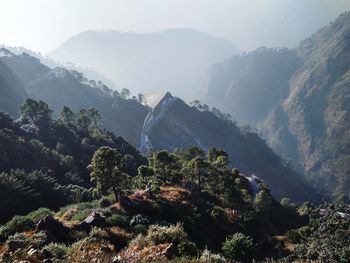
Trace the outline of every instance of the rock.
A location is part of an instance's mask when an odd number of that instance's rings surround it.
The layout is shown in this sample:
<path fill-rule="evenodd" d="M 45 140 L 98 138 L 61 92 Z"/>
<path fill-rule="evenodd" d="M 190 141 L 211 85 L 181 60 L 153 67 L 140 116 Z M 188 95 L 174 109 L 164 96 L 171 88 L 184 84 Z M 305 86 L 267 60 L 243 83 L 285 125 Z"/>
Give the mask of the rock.
<path fill-rule="evenodd" d="M 56 241 L 66 243 L 67 243 L 73 240 L 70 236 L 70 230 L 63 225 L 62 223 L 55 219 L 50 214 L 39 221 L 36 227 L 36 232 L 39 231 L 45 231 L 49 239 L 53 240 L 51 241 Z"/>
<path fill-rule="evenodd" d="M 122 258 L 119 254 L 117 257 L 116 255 L 113 259 L 112 263 L 121 263 L 122 262 Z"/>
<path fill-rule="evenodd" d="M 37 250 L 33 248 L 31 248 L 28 252 L 27 254 L 30 256 L 35 256 L 33 255 L 37 254 Z"/>
<path fill-rule="evenodd" d="M 10 251 L 16 251 L 18 249 L 22 248 L 26 246 L 27 242 L 23 240 L 9 240 L 7 244 Z"/>
<path fill-rule="evenodd" d="M 43 249 L 41 252 L 41 257 L 45 259 L 49 259 L 53 257 L 53 254 L 48 250 L 47 249 Z"/>
<path fill-rule="evenodd" d="M 141 214 L 136 214 L 138 215 L 134 215 L 130 221 L 130 226 L 133 226 L 141 224 L 144 225 L 149 225 L 150 223 L 150 221 L 148 217 Z"/>
<path fill-rule="evenodd" d="M 163 250 L 162 254 L 165 255 L 166 258 L 170 258 L 174 256 L 175 256 L 175 255 L 177 251 L 177 250 L 173 243 L 171 243 Z"/>
<path fill-rule="evenodd" d="M 132 201 L 126 196 L 122 196 L 119 201 L 121 206 L 124 207 L 130 207 L 132 205 Z"/>
<path fill-rule="evenodd" d="M 88 231 L 94 226 L 103 226 L 104 224 L 104 218 L 101 213 L 97 212 L 98 211 L 93 211 L 86 219 L 77 225 L 77 228 L 87 231 Z"/>

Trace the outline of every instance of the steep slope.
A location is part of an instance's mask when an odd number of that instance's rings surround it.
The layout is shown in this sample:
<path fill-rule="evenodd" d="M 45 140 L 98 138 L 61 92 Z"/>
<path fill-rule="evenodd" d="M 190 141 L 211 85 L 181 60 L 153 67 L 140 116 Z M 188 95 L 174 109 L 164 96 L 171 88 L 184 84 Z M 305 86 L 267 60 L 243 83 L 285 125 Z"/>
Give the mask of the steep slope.
<path fill-rule="evenodd" d="M 250 174 L 255 174 L 267 182 L 277 197 L 288 196 L 296 200 L 304 200 L 312 196 L 312 191 L 295 172 L 284 166 L 281 161 L 257 134 L 244 132 L 232 124 L 224 121 L 208 111 L 200 111 L 193 107 L 190 107 L 180 99 L 174 98 L 168 93 L 156 107 L 152 114 L 152 118 L 157 120 L 147 130 L 149 144 L 156 149 L 160 149 L 173 150 L 177 148 L 185 148 L 193 146 L 197 146 L 207 151 L 210 147 L 219 147 L 228 153 L 231 161 L 231 166 L 239 168 L 243 173 Z"/>
<path fill-rule="evenodd" d="M 345 13 L 336 20 L 307 39 L 300 43 L 299 47 L 293 50 L 281 49 L 261 49 L 241 57 L 234 57 L 228 61 L 217 66 L 212 72 L 208 95 L 206 100 L 231 113 L 237 119 L 260 128 L 262 132 L 273 149 L 301 168 L 304 172 L 319 188 L 331 193 L 349 192 L 350 186 L 349 146 L 350 141 L 349 130 L 349 119 L 350 35 L 350 13 Z"/>
<path fill-rule="evenodd" d="M 203 100 L 210 105 L 214 105 L 225 112 L 229 112 L 238 123 L 251 124 L 256 125 L 267 116 L 273 107 L 288 96 L 289 90 L 289 85 L 288 80 L 293 74 L 300 63 L 300 58 L 298 58 L 296 52 L 285 48 L 279 49 L 260 48 L 254 52 L 249 53 L 245 55 L 238 55 L 233 57 L 222 63 L 213 66 L 208 83 L 208 92 Z"/>
<path fill-rule="evenodd" d="M 13 116 L 18 116 L 19 105 L 23 102 L 24 99 L 28 96 L 24 88 L 24 84 L 21 80 L 3 61 L 3 60 L 12 55 L 8 50 L 4 49 L 0 49 L 0 110 L 10 113 Z"/>
<path fill-rule="evenodd" d="M 219 61 L 239 51 L 230 41 L 190 29 L 171 29 L 160 32 L 142 34 L 113 31 L 86 31 L 72 37 L 48 55 L 59 61 L 70 61 L 82 66 L 89 66 L 106 75 L 121 87 L 129 89 L 136 93 L 175 92 L 186 99 L 195 98 L 205 79 L 207 71 L 212 63 Z"/>

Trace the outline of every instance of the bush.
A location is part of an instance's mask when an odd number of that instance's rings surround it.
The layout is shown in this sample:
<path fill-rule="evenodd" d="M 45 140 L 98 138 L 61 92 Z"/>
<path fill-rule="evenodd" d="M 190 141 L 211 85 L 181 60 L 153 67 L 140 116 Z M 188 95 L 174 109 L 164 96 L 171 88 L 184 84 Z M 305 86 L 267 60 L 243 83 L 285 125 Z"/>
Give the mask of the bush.
<path fill-rule="evenodd" d="M 131 220 L 130 221 L 130 225 L 133 226 L 142 224 L 143 225 L 148 225 L 150 224 L 150 220 L 145 216 L 141 214 L 136 214 L 138 215 L 133 216 Z"/>
<path fill-rule="evenodd" d="M 89 234 L 89 238 L 98 242 L 106 240 L 110 239 L 108 233 L 104 229 L 96 227 L 93 227 Z"/>
<path fill-rule="evenodd" d="M 198 250 L 196 244 L 190 241 L 186 240 L 185 241 L 181 241 L 177 246 L 178 254 L 181 256 L 196 256 L 198 252 Z"/>
<path fill-rule="evenodd" d="M 146 237 L 147 242 L 155 245 L 160 244 L 169 243 L 173 243 L 176 245 L 180 243 L 181 241 L 185 241 L 187 239 L 187 235 L 183 228 L 182 224 L 178 223 L 175 225 L 166 226 L 152 225 L 150 226 Z"/>
<path fill-rule="evenodd" d="M 112 203 L 107 197 L 103 197 L 99 200 L 99 204 L 101 208 L 105 208 L 111 206 L 112 204 Z"/>
<path fill-rule="evenodd" d="M 40 208 L 34 211 L 27 215 L 32 219 L 32 221 L 35 223 L 39 222 L 40 220 L 46 216 L 50 215 L 54 215 L 53 211 L 47 208 Z"/>
<path fill-rule="evenodd" d="M 117 226 L 123 228 L 130 226 L 129 225 L 129 220 L 127 216 L 119 214 L 114 214 L 109 217 L 106 218 L 105 221 L 107 225 L 107 226 L 111 227 L 113 226 Z"/>
<path fill-rule="evenodd" d="M 211 250 L 205 249 L 202 253 L 200 257 L 200 262 L 207 263 L 225 263 L 226 261 L 226 259 L 219 254 L 215 254 L 210 251 Z"/>
<path fill-rule="evenodd" d="M 138 224 L 133 227 L 133 232 L 136 234 L 146 234 L 147 232 L 147 227 L 145 225 L 141 224 Z"/>
<path fill-rule="evenodd" d="M 15 216 L 8 222 L 3 226 L 0 229 L 0 237 L 5 238 L 18 232 L 22 232 L 27 231 L 34 227 L 34 223 L 32 219 L 28 216 Z"/>
<path fill-rule="evenodd" d="M 52 254 L 55 259 L 61 259 L 61 260 L 65 258 L 66 254 L 67 254 L 68 248 L 66 245 L 62 244 L 55 243 L 51 243 L 47 245 L 42 249 L 48 251 Z"/>
<path fill-rule="evenodd" d="M 48 238 L 45 232 L 42 231 L 34 233 L 32 237 L 31 238 L 31 244 L 35 247 L 41 247 L 46 244 L 47 244 L 48 240 Z"/>
<path fill-rule="evenodd" d="M 210 217 L 212 221 L 216 224 L 223 223 L 227 221 L 227 217 L 225 212 L 221 207 L 215 206 L 214 206 L 210 214 Z"/>
<path fill-rule="evenodd" d="M 148 244 L 146 239 L 144 235 L 140 234 L 138 234 L 135 238 L 130 241 L 129 245 L 130 247 L 137 246 L 140 248 L 143 248 L 147 246 Z"/>
<path fill-rule="evenodd" d="M 253 251 L 253 242 L 251 237 L 247 236 L 246 236 L 242 233 L 236 233 L 231 236 L 227 238 L 222 247 L 223 252 L 226 258 L 233 260 L 242 261 L 246 261 L 250 259 Z"/>

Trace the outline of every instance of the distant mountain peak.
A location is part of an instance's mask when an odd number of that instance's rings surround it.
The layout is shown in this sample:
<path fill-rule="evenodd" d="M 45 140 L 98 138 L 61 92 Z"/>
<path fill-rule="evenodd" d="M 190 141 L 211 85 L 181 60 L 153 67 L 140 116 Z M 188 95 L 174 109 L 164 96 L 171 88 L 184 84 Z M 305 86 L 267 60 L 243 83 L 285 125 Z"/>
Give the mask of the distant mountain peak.
<path fill-rule="evenodd" d="M 4 48 L 0 48 L 0 57 L 12 57 L 14 54 L 9 51 L 8 49 Z"/>

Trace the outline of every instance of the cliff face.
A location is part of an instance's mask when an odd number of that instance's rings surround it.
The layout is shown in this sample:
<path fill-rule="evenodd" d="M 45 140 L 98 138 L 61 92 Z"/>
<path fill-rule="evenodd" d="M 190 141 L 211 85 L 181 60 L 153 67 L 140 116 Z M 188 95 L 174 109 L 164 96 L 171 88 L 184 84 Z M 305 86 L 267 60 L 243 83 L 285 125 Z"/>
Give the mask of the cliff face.
<path fill-rule="evenodd" d="M 349 99 L 350 55 L 350 13 L 345 13 L 329 25 L 302 42 L 295 50 L 279 49 L 261 49 L 241 57 L 234 57 L 225 64 L 218 65 L 219 71 L 227 80 L 225 84 L 215 81 L 217 74 L 215 68 L 212 74 L 207 101 L 215 93 L 217 107 L 222 99 L 223 109 L 229 112 L 237 119 L 259 128 L 271 147 L 289 161 L 300 167 L 303 172 L 320 188 L 328 192 L 347 192 L 350 188 L 350 161 L 349 111 L 350 103 Z"/>
<path fill-rule="evenodd" d="M 228 123 L 208 111 L 200 111 L 193 107 L 190 107 L 180 99 L 176 99 L 162 114 L 161 118 L 148 131 L 148 136 L 150 141 L 155 149 L 160 149 L 173 150 L 177 148 L 185 148 L 193 146 L 197 146 L 207 151 L 210 147 L 217 147 L 222 149 L 228 153 L 231 162 L 231 166 L 239 168 L 243 173 L 250 174 L 255 174 L 267 182 L 271 188 L 275 196 L 279 197 L 288 196 L 296 200 L 304 200 L 312 197 L 312 191 L 300 177 L 293 171 L 282 164 L 279 158 L 265 143 L 257 134 L 243 131 L 231 123 Z"/>

